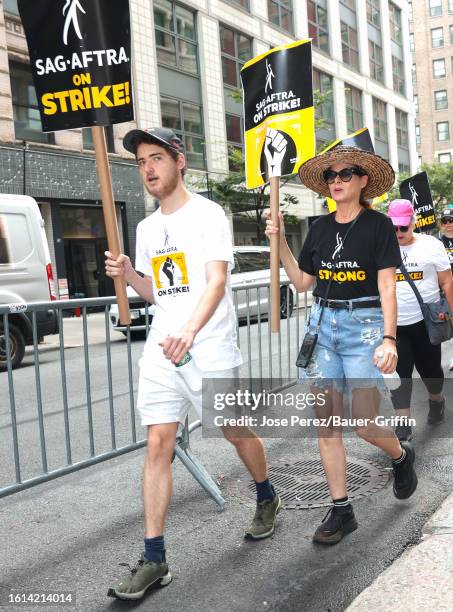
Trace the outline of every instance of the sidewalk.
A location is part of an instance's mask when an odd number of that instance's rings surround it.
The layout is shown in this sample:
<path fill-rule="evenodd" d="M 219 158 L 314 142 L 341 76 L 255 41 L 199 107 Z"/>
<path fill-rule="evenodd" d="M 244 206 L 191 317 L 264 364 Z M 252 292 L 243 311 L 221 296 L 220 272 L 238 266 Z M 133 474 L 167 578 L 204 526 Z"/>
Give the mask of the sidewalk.
<path fill-rule="evenodd" d="M 382 612 L 424 612 L 431 610 L 450 612 L 453 608 L 453 494 L 450 495 L 425 525 L 421 542 L 415 546 L 410 548 L 398 559 L 377 579 L 355 599 L 353 603 L 347 608 L 347 612 L 361 612 L 365 610 L 378 610 Z"/>

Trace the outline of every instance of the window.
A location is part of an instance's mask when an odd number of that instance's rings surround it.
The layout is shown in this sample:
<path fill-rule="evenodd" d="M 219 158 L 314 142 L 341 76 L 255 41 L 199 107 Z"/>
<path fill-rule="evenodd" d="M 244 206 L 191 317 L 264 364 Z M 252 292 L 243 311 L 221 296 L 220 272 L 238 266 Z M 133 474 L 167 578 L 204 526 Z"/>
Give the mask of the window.
<path fill-rule="evenodd" d="M 419 112 L 419 108 L 418 95 L 414 95 L 413 97 L 415 113 L 417 113 Z"/>
<path fill-rule="evenodd" d="M 448 0 L 448 12 L 449 14 L 453 14 L 453 0 Z"/>
<path fill-rule="evenodd" d="M 440 141 L 445 141 L 449 140 L 450 137 L 449 132 L 449 122 L 447 121 L 442 121 L 444 122 L 440 122 L 436 123 L 437 140 Z"/>
<path fill-rule="evenodd" d="M 248 11 L 250 12 L 249 0 L 232 0 L 233 4 L 236 4 Z"/>
<path fill-rule="evenodd" d="M 411 73 L 412 79 L 412 83 L 414 86 L 417 82 L 416 64 L 412 64 Z"/>
<path fill-rule="evenodd" d="M 398 170 L 399 174 L 403 174 L 404 173 L 409 174 L 410 170 L 410 165 L 402 161 L 399 161 L 398 164 Z"/>
<path fill-rule="evenodd" d="M 43 133 L 37 98 L 31 72 L 30 66 L 26 64 L 16 63 L 10 62 L 10 72 L 15 134 L 16 139 L 52 144 L 55 142 L 54 133 Z"/>
<path fill-rule="evenodd" d="M 358 70 L 359 70 L 359 62 L 358 49 L 357 32 L 355 29 L 341 21 L 342 54 L 344 63 L 349 65 Z"/>
<path fill-rule="evenodd" d="M 106 142 L 108 152 L 113 153 L 115 152 L 114 137 L 113 126 L 105 126 L 104 130 Z M 94 144 L 92 136 L 92 130 L 89 128 L 84 128 L 82 131 L 83 145 L 83 149 L 90 150 L 94 150 Z"/>
<path fill-rule="evenodd" d="M 401 10 L 393 4 L 394 3 L 389 2 L 389 14 L 390 28 L 391 40 L 397 44 L 401 46 L 402 44 L 401 16 Z"/>
<path fill-rule="evenodd" d="M 289 33 L 293 33 L 292 4 L 292 0 L 268 0 L 268 13 L 269 21 L 278 26 Z"/>
<path fill-rule="evenodd" d="M 326 143 L 335 137 L 335 122 L 333 98 L 331 94 L 322 104 L 317 106 L 315 110 L 316 119 L 322 119 L 324 124 L 317 132 L 320 132 L 319 137 L 317 134 L 317 144 L 321 141 Z M 313 68 L 313 89 L 318 91 L 322 94 L 326 94 L 333 91 L 332 77 L 327 74 Z"/>
<path fill-rule="evenodd" d="M 441 27 L 437 28 L 431 29 L 431 42 L 432 48 L 439 48 L 444 46 L 443 28 Z"/>
<path fill-rule="evenodd" d="M 446 76 L 445 58 L 440 58 L 442 59 L 437 59 L 432 61 L 433 69 L 433 78 L 442 78 Z"/>
<path fill-rule="evenodd" d="M 442 164 L 445 163 L 450 163 L 451 161 L 451 153 L 449 152 L 445 153 L 442 153 L 438 155 L 438 162 Z"/>
<path fill-rule="evenodd" d="M 442 0 L 429 0 L 430 14 L 431 17 L 441 16 L 442 14 Z"/>
<path fill-rule="evenodd" d="M 369 41 L 369 46 L 370 68 L 371 77 L 375 80 L 383 83 L 384 79 L 382 47 L 370 40 Z"/>
<path fill-rule="evenodd" d="M 392 55 L 392 64 L 393 84 L 393 88 L 395 92 L 405 95 L 405 82 L 404 67 L 404 63 L 396 57 Z"/>
<path fill-rule="evenodd" d="M 450 38 L 450 44 L 453 44 L 453 25 L 451 25 L 449 26 Z"/>
<path fill-rule="evenodd" d="M 341 3 L 349 8 L 353 11 L 355 11 L 355 0 L 340 0 Z"/>
<path fill-rule="evenodd" d="M 420 145 L 421 143 L 421 137 L 420 130 L 420 126 L 417 125 L 415 128 L 416 142 L 417 145 Z"/>
<path fill-rule="evenodd" d="M 448 103 L 447 90 L 440 90 L 434 92 L 435 108 L 435 110 L 440 110 L 447 109 L 448 107 Z"/>
<path fill-rule="evenodd" d="M 223 83 L 238 89 L 241 85 L 240 76 L 240 71 L 245 62 L 252 57 L 252 40 L 242 34 L 220 25 L 220 34 L 222 61 Z"/>
<path fill-rule="evenodd" d="M 329 38 L 328 27 L 327 10 L 321 6 L 314 0 L 307 0 L 307 13 L 308 21 L 309 37 L 312 38 L 313 45 L 329 54 Z"/>
<path fill-rule="evenodd" d="M 363 126 L 362 96 L 361 91 L 349 85 L 346 85 L 345 94 L 347 128 L 349 133 L 355 132 Z"/>
<path fill-rule="evenodd" d="M 414 20 L 413 19 L 413 10 L 412 1 L 410 0 L 408 2 L 408 16 L 410 21 Z"/>
<path fill-rule="evenodd" d="M 413 52 L 415 51 L 415 44 L 414 37 L 414 33 L 410 33 L 409 36 L 410 51 Z"/>
<path fill-rule="evenodd" d="M 387 142 L 387 126 L 386 107 L 386 103 L 373 97 L 373 112 L 374 128 L 375 138 L 382 141 Z"/>
<path fill-rule="evenodd" d="M 243 134 L 242 117 L 228 114 L 226 114 L 226 129 L 228 149 L 229 149 L 229 155 L 232 149 L 243 151 Z M 229 171 L 238 171 L 239 169 L 232 159 L 229 158 Z"/>
<path fill-rule="evenodd" d="M 408 148 L 408 118 L 407 113 L 395 108 L 396 133 L 397 135 L 397 145 L 404 148 Z"/>
<path fill-rule="evenodd" d="M 380 28 L 380 0 L 367 0 L 366 3 L 367 17 L 367 21 L 378 28 Z"/>
<path fill-rule="evenodd" d="M 204 132 L 201 107 L 196 105 L 178 100 L 161 98 L 162 126 L 172 128 L 183 141 L 186 149 L 186 154 L 188 168 L 205 169 L 205 163 Z"/>
<path fill-rule="evenodd" d="M 15 15 L 19 15 L 18 6 L 17 0 L 4 0 L 4 11 Z"/>
<path fill-rule="evenodd" d="M 154 11 L 157 57 L 158 63 L 179 68 L 184 71 L 194 74 L 198 74 L 197 41 L 195 21 L 195 14 L 189 10 L 176 4 L 171 0 L 154 0 Z"/>

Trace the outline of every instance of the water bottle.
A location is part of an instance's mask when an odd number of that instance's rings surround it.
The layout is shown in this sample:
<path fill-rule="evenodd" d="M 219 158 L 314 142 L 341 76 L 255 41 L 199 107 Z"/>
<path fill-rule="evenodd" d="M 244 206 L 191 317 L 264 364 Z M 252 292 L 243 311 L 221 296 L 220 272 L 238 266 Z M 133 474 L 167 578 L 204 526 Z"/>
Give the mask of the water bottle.
<path fill-rule="evenodd" d="M 381 372 L 384 382 L 386 386 L 389 390 L 394 390 L 398 388 L 401 384 L 401 380 L 396 370 L 393 373 L 389 374 Z M 378 368 L 381 365 L 384 354 L 381 350 L 377 355 L 378 359 Z"/>
<path fill-rule="evenodd" d="M 197 367 L 191 354 L 187 352 L 176 366 L 184 381 L 187 386 L 192 392 L 197 393 L 201 392 L 203 375 L 201 370 Z"/>

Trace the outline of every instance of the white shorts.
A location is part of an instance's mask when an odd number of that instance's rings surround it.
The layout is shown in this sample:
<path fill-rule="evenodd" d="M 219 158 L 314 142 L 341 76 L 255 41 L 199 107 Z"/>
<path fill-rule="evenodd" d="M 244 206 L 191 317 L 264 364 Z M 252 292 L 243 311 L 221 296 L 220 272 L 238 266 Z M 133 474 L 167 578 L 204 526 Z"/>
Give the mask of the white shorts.
<path fill-rule="evenodd" d="M 140 415 L 142 426 L 178 422 L 184 425 L 186 417 L 192 405 L 201 419 L 202 412 L 202 392 L 193 392 L 185 383 L 178 370 L 153 366 L 151 378 L 140 371 L 137 402 L 137 409 Z M 226 370 L 203 373 L 203 379 L 215 378 L 230 379 L 236 378 L 238 374 L 238 367 Z"/>

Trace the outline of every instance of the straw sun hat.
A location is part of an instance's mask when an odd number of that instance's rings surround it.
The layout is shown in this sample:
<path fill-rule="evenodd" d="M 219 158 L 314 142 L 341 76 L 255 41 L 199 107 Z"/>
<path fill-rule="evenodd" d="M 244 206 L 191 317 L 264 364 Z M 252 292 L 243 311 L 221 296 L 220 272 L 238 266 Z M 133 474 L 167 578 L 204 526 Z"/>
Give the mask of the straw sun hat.
<path fill-rule="evenodd" d="M 338 146 L 306 161 L 299 169 L 299 176 L 302 183 L 307 187 L 315 192 L 327 197 L 331 196 L 329 186 L 323 178 L 323 172 L 339 162 L 362 168 L 368 177 L 368 183 L 362 194 L 364 198 L 369 199 L 385 194 L 393 186 L 395 178 L 394 171 L 388 162 L 376 154 L 351 146 Z"/>

